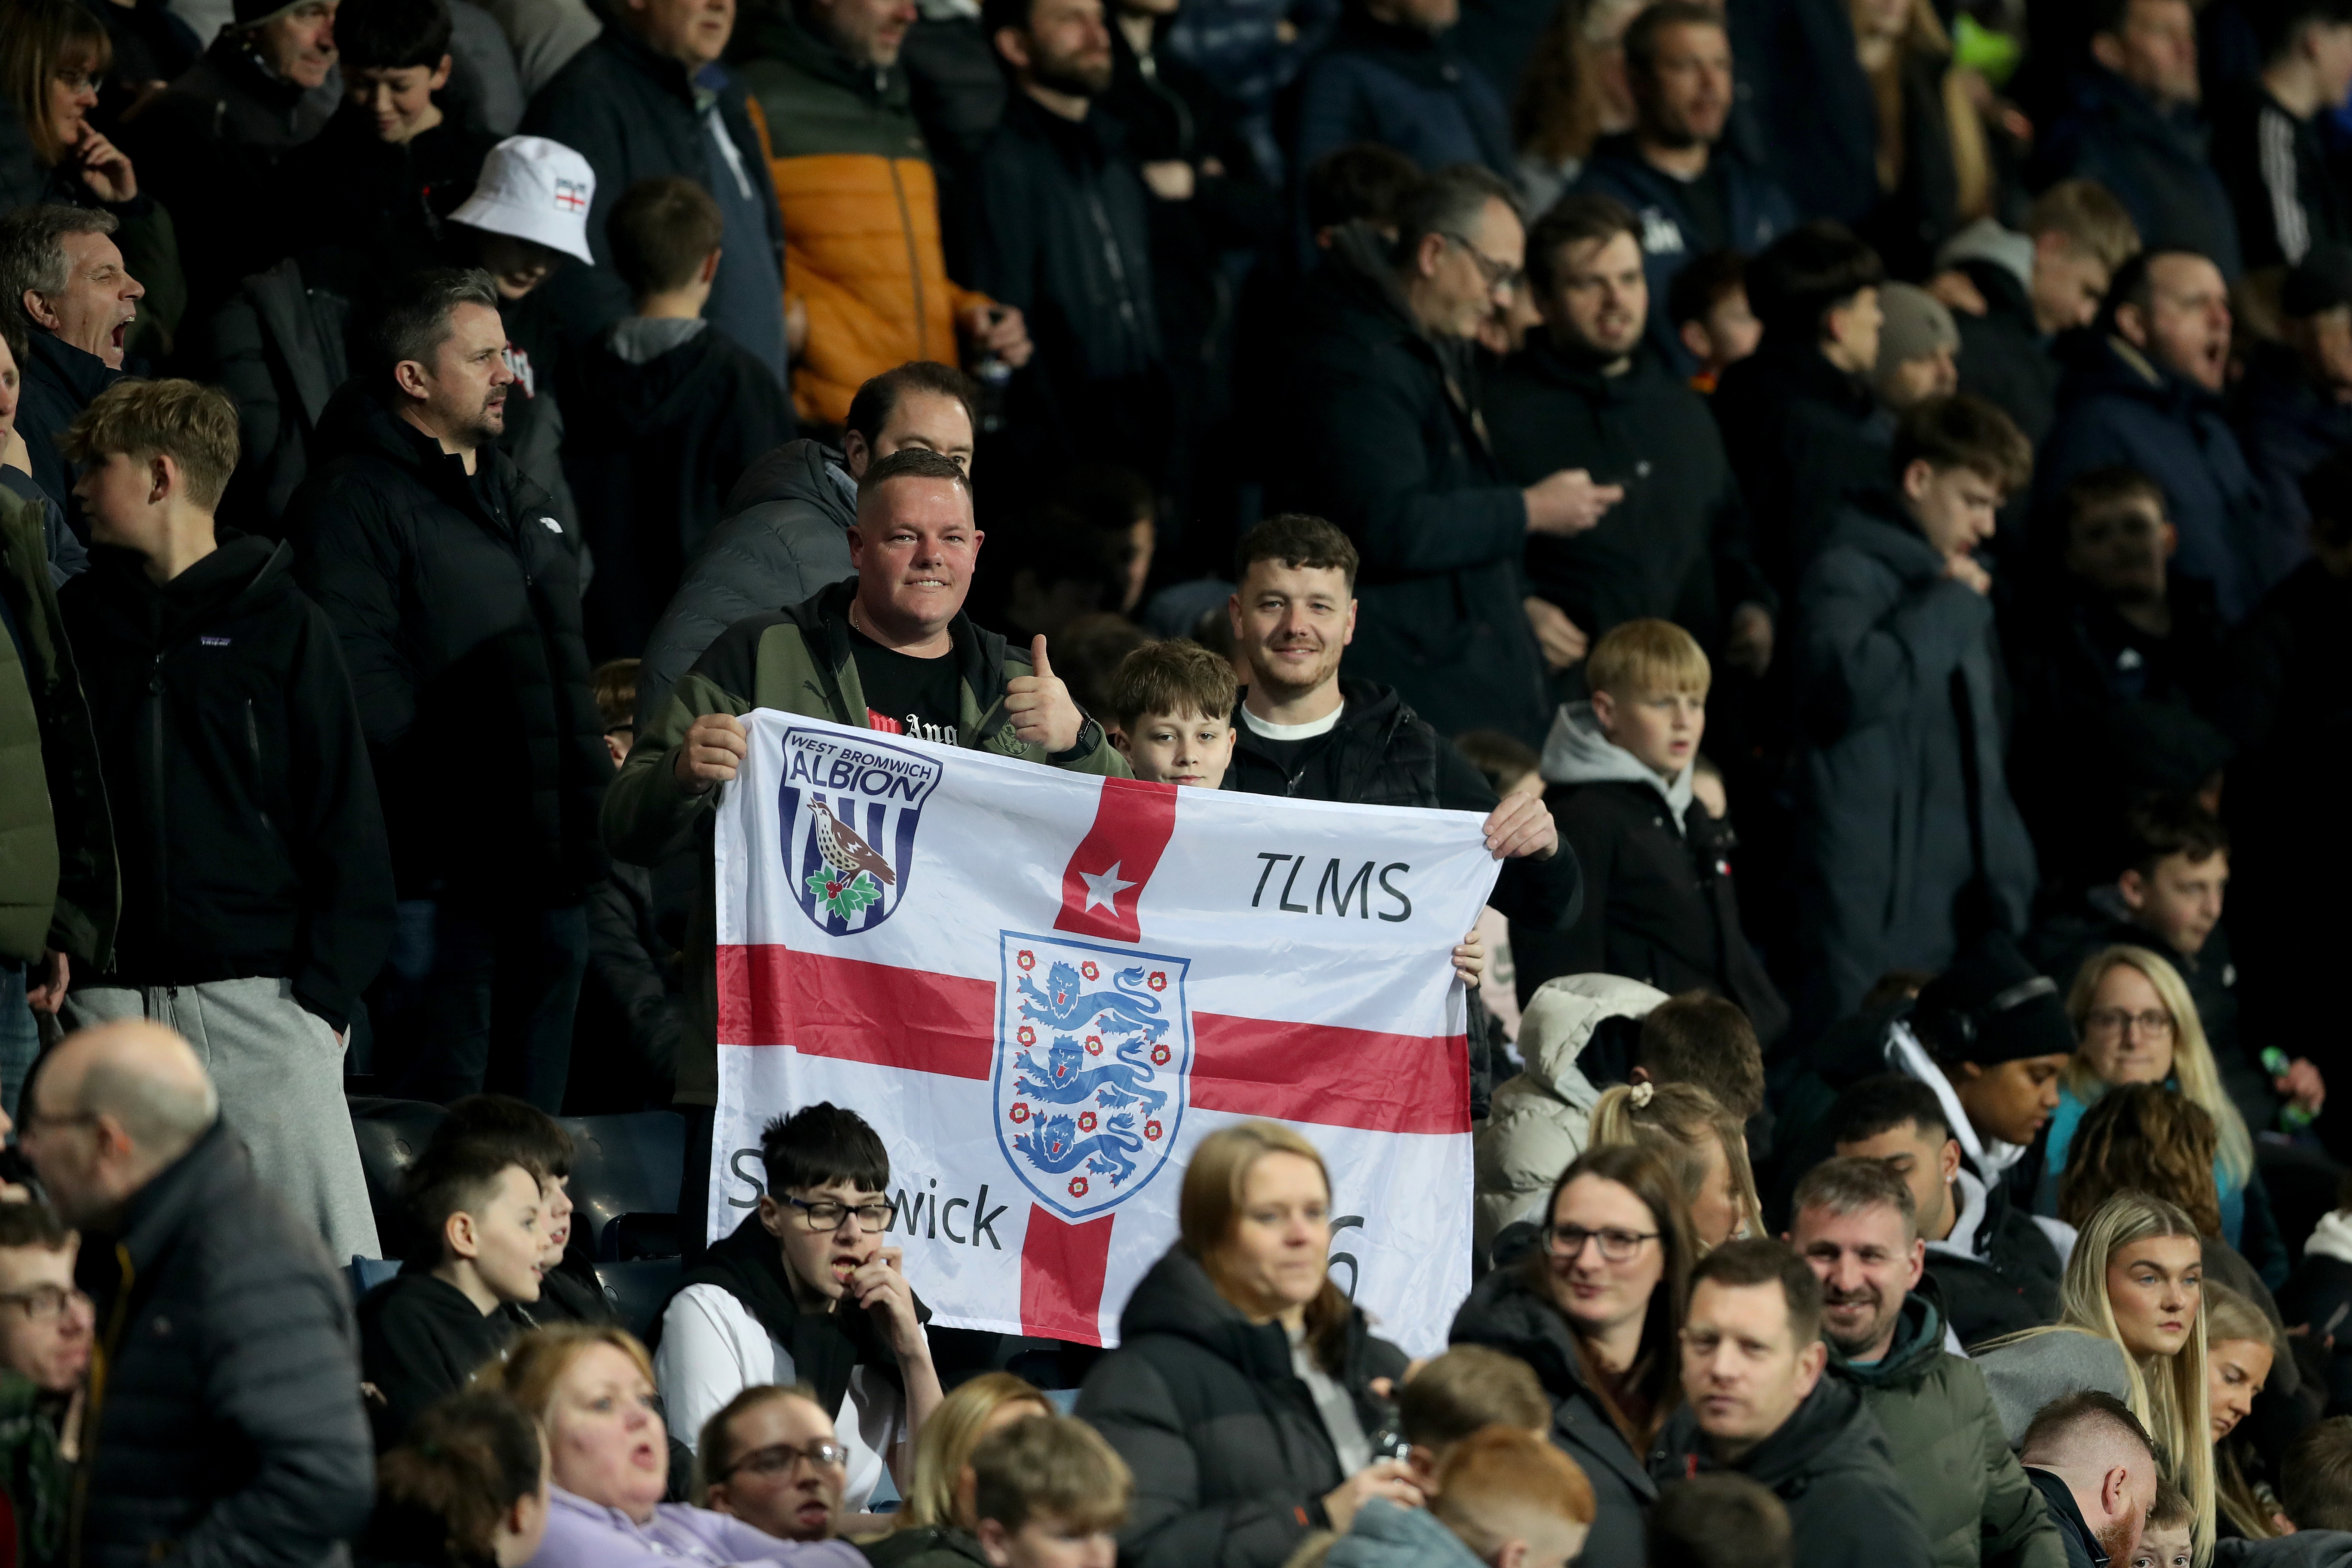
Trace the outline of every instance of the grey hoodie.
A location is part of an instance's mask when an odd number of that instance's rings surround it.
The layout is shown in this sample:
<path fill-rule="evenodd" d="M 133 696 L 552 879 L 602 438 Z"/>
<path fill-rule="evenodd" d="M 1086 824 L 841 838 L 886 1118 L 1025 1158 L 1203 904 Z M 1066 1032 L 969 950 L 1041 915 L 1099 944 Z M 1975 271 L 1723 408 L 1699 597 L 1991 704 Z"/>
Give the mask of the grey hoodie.
<path fill-rule="evenodd" d="M 1607 782 L 1639 782 L 1655 788 L 1664 801 L 1677 833 L 1684 832 L 1684 816 L 1692 801 L 1696 759 L 1685 766 L 1670 784 L 1630 752 L 1610 741 L 1602 731 L 1588 700 L 1560 705 L 1542 750 L 1539 771 L 1546 781 L 1573 785 Z"/>
<path fill-rule="evenodd" d="M 1349 1531 L 1332 1543 L 1324 1560 L 1327 1568 L 1470 1568 L 1481 1561 L 1457 1536 L 1425 1510 L 1406 1508 L 1384 1499 L 1369 1499 L 1359 1510 Z"/>

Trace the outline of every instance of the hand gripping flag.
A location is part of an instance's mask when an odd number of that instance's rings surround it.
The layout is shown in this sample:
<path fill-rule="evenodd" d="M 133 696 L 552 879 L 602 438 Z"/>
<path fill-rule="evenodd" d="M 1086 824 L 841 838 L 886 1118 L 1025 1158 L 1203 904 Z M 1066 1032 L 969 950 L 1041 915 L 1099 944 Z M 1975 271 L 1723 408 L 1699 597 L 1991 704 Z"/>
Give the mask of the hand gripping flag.
<path fill-rule="evenodd" d="M 757 1135 L 768 1120 L 822 1100 L 854 1108 L 877 1128 L 893 1160 L 891 1244 L 940 1324 L 1109 1344 L 1131 1287 L 1174 1239 L 1182 1167 L 1199 1138 L 1239 1119 L 1289 1121 L 1320 1148 L 1333 1174 L 1332 1277 L 1397 1341 L 1418 1353 L 1436 1352 L 1469 1281 L 1472 1183 L 1465 1004 L 1449 952 L 1474 922 L 1497 873 L 1474 815 L 1307 803 L 1073 774 L 971 751 L 762 710 L 749 716 L 750 754 L 720 801 L 716 826 L 719 1085 L 708 1232 L 715 1238 L 738 1226 L 761 1192 Z"/>

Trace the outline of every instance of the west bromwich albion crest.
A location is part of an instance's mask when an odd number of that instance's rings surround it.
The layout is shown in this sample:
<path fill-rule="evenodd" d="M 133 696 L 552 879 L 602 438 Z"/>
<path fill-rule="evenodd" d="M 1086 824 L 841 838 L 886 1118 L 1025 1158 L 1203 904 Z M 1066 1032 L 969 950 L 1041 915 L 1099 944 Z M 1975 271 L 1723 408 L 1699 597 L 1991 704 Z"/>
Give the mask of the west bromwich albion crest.
<path fill-rule="evenodd" d="M 998 1142 L 1013 1173 L 1049 1209 L 1070 1222 L 1099 1215 L 1132 1196 L 1157 1176 L 1174 1146 L 1188 1093 L 1192 1041 L 1184 988 L 1189 960 L 1065 938 L 1003 931 L 992 1104 Z"/>
<path fill-rule="evenodd" d="M 782 737 L 784 781 L 778 795 L 791 885 L 795 900 L 818 927 L 835 937 L 869 931 L 889 917 L 905 897 L 921 806 L 940 784 L 943 763 L 910 747 L 790 727 Z"/>

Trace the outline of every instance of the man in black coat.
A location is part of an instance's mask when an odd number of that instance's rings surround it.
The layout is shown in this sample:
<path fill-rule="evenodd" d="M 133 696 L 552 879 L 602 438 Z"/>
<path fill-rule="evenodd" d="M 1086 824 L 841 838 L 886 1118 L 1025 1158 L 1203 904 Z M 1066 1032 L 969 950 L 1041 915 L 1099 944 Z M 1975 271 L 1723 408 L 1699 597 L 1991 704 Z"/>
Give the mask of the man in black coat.
<path fill-rule="evenodd" d="M 1146 188 L 1117 119 L 1093 110 L 1113 83 L 1113 56 L 1100 0 L 997 0 L 984 9 L 983 23 L 1013 85 L 1001 124 L 959 191 L 964 278 L 988 296 L 1022 310 L 1037 352 L 1027 391 L 1045 399 L 1039 413 L 1055 457 L 1104 457 L 1159 480 L 1165 467 L 1170 402 Z"/>
<path fill-rule="evenodd" d="M 628 312 L 628 293 L 612 272 L 607 222 L 619 197 L 640 179 L 675 175 L 696 180 L 719 202 L 723 216 L 722 258 L 704 315 L 788 385 L 782 298 L 782 222 L 764 151 L 744 107 L 748 98 L 718 64 L 734 28 L 734 0 L 617 0 L 604 30 L 535 95 L 520 130 L 548 138 L 583 153 L 596 174 L 587 225 L 594 268 L 565 268 L 548 282 L 551 298 L 574 331 L 586 337 Z"/>
<path fill-rule="evenodd" d="M 1773 596 L 1748 556 L 1747 514 L 1707 405 L 1644 338 L 1650 300 L 1637 218 L 1609 195 L 1577 194 L 1564 198 L 1533 226 L 1527 245 L 1528 280 L 1545 325 L 1490 385 L 1486 406 L 1498 464 L 1507 478 L 1527 485 L 1562 469 L 1580 469 L 1625 492 L 1594 529 L 1572 538 L 1534 537 L 1526 545 L 1529 589 L 1570 622 L 1565 630 L 1530 607 L 1549 663 L 1558 668 L 1619 623 L 1646 617 L 1675 620 L 1704 644 L 1758 673 L 1770 657 Z"/>
<path fill-rule="evenodd" d="M 1822 1289 L 1809 1265 L 1783 1241 L 1744 1238 L 1715 1249 L 1694 1268 L 1681 1342 L 1682 1382 L 1689 1402 L 1668 1417 L 1649 1460 L 1659 1484 L 1717 1470 L 1742 1474 L 1776 1493 L 1789 1510 L 1793 1561 L 1812 1568 L 1927 1568 L 1934 1559 L 1916 1511 L 1894 1469 L 1884 1435 L 1855 1387 L 1842 1380 L 1822 1377 L 1828 1352 L 1822 1340 Z"/>
<path fill-rule="evenodd" d="M 2231 197 L 2244 264 L 2253 269 L 2301 263 L 2315 247 L 2352 243 L 2352 198 L 2343 189 L 2326 119 L 2352 91 L 2352 5 L 2344 0 L 2276 0 L 2238 6 L 2260 52 L 2259 73 L 2217 89 L 2212 110 L 2212 168 Z"/>
<path fill-rule="evenodd" d="M 89 1568 L 237 1563 L 262 1568 L 314 1568 L 366 1525 L 373 1497 L 373 1468 L 347 1289 L 314 1232 L 257 1178 L 237 1135 L 219 1120 L 217 1095 L 190 1046 L 163 1026 L 135 1019 L 76 1033 L 45 1059 L 24 1100 L 22 1143 L 60 1216 L 82 1233 L 76 1281 L 93 1301 L 102 1380 L 92 1379 L 83 1416 L 80 1468 L 68 1525 L 68 1558 Z"/>
<path fill-rule="evenodd" d="M 586 955 L 585 890 L 605 866 L 595 824 L 610 767 L 590 689 L 581 621 L 579 543 L 496 444 L 511 374 L 493 283 L 480 272 L 418 273 L 388 308 L 377 338 L 388 371 L 344 386 L 320 422 L 322 462 L 293 495 L 286 516 L 302 581 L 339 630 L 374 761 L 402 904 L 389 983 L 374 1016 L 396 1093 L 443 1101 L 490 1086 L 557 1110 L 567 1074 L 572 1018 Z"/>
<path fill-rule="evenodd" d="M 1521 559 L 1529 535 L 1569 536 L 1590 529 L 1622 493 L 1579 470 L 1559 470 L 1523 489 L 1507 482 L 1495 458 L 1472 380 L 1471 336 L 1520 287 L 1525 236 L 1507 185 L 1481 168 L 1462 167 L 1436 175 L 1400 201 L 1393 238 L 1361 222 L 1341 228 L 1302 298 L 1282 404 L 1292 425 L 1268 483 L 1269 510 L 1326 517 L 1349 536 L 1361 558 L 1361 622 L 1349 658 L 1349 675 L 1392 688 L 1414 710 L 1446 715 L 1449 729 L 1497 728 L 1537 744 L 1550 719 L 1542 658 L 1530 625 Z"/>
<path fill-rule="evenodd" d="M 47 498 L 63 507 L 76 536 L 87 544 L 89 529 L 73 491 L 74 476 L 58 444 L 74 420 L 97 395 L 121 376 L 125 338 L 145 290 L 129 273 L 113 237 L 119 223 L 108 211 L 51 205 L 19 208 L 0 221 L 0 289 L 7 308 L 21 310 L 28 325 L 27 354 L 22 365 L 16 429 L 25 439 L 33 477 Z"/>
<path fill-rule="evenodd" d="M 237 416 L 227 395 L 188 381 L 126 381 L 101 394 L 68 435 L 96 540 L 92 565 L 59 596 L 93 711 L 125 887 L 131 889 L 112 964 L 79 975 L 66 1007 L 70 1027 L 144 1016 L 173 1026 L 204 1047 L 228 1120 L 252 1152 L 257 1172 L 296 1215 L 313 1223 L 336 1258 L 380 1256 L 366 1183 L 342 1095 L 342 1048 L 360 994 L 382 965 L 392 937 L 394 887 L 365 739 L 331 623 L 293 583 L 289 545 L 215 529 L 213 514 L 236 463 Z"/>
<path fill-rule="evenodd" d="M 2130 1562 L 2158 1490 L 2158 1470 L 2150 1436 L 2128 1406 L 2103 1390 L 2080 1390 L 2053 1401 L 2036 1415 L 2021 1440 L 2021 1459 L 2064 1541 L 2069 1568 L 2103 1568 Z"/>

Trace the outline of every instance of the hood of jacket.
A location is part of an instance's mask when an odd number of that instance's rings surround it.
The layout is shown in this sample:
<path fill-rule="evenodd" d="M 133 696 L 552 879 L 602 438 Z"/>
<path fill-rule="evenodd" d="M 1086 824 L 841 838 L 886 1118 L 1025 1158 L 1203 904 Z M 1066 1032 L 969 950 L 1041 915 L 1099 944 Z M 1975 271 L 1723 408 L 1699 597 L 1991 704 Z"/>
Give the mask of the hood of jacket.
<path fill-rule="evenodd" d="M 1899 1310 L 1895 1337 L 1886 1356 L 1874 1363 L 1862 1365 L 1849 1360 L 1832 1345 L 1829 1345 L 1829 1365 L 1835 1373 L 1864 1388 L 1912 1386 L 1926 1379 L 1944 1353 L 1945 1319 L 1929 1291 L 1932 1283 L 1923 1275 L 1922 1289 L 1907 1294 Z"/>
<path fill-rule="evenodd" d="M 100 544 L 90 552 L 90 585 L 116 636 L 137 639 L 143 647 L 160 649 L 174 644 L 224 614 L 257 609 L 291 591 L 292 546 L 223 528 L 217 548 L 164 584 L 153 584 L 144 570 L 145 558 L 131 551 Z"/>
<path fill-rule="evenodd" d="M 62 385 L 80 407 L 85 405 L 124 373 L 107 365 L 104 360 L 39 329 L 27 326 L 31 364 L 24 368 L 28 375 L 42 375 Z"/>
<path fill-rule="evenodd" d="M 1667 998 L 1664 991 L 1628 978 L 1601 973 L 1557 977 L 1539 985 L 1523 1012 L 1517 1043 L 1528 1073 L 1572 1106 L 1589 1111 L 1603 1087 L 1622 1079 L 1621 1063 L 1588 1075 L 1580 1059 L 1608 1019 L 1639 1020 Z"/>
<path fill-rule="evenodd" d="M 1854 493 L 1842 510 L 1826 541 L 1826 548 L 1846 547 L 1858 551 L 1882 564 L 1906 584 L 1914 585 L 1934 581 L 1945 573 L 1946 560 L 1903 510 L 1890 491 L 1874 490 Z"/>
<path fill-rule="evenodd" d="M 656 319 L 628 317 L 611 324 L 597 345 L 583 356 L 579 376 L 586 402 L 613 411 L 623 428 L 643 431 L 676 426 L 688 417 L 697 399 L 709 399 L 702 369 L 713 356 L 725 352 L 720 336 L 703 319 Z"/>
<path fill-rule="evenodd" d="M 2336 1210 L 2323 1215 L 2305 1242 L 2305 1253 L 2352 1264 L 2352 1211 Z"/>
<path fill-rule="evenodd" d="M 1202 1264 L 1178 1247 L 1171 1247 L 1139 1282 L 1120 1315 L 1120 1338 L 1123 1344 L 1147 1334 L 1169 1335 L 1189 1341 L 1238 1369 L 1253 1382 L 1264 1384 L 1294 1378 L 1290 1341 L 1279 1322 L 1255 1323 L 1219 1293 Z"/>
<path fill-rule="evenodd" d="M 724 501 L 721 513 L 729 518 L 753 506 L 769 502 L 800 500 L 836 514 L 845 530 L 856 521 L 856 481 L 847 475 L 844 453 L 813 438 L 800 438 L 776 447 L 754 460 L 737 480 Z"/>
<path fill-rule="evenodd" d="M 1829 1472 L 1866 1467 L 1874 1458 L 1885 1464 L 1885 1439 L 1868 1412 L 1858 1387 L 1844 1379 L 1824 1376 L 1780 1427 L 1731 1465 L 1716 1461 L 1692 1406 L 1686 1403 L 1667 1420 L 1652 1463 L 1660 1483 L 1715 1471 L 1733 1470 L 1781 1495 Z"/>
<path fill-rule="evenodd" d="M 268 110 L 289 114 L 311 90 L 267 68 L 249 46 L 246 33 L 225 27 L 201 57 L 217 71 L 225 82 Z"/>
<path fill-rule="evenodd" d="M 1458 378 L 1465 376 L 1474 358 L 1469 342 L 1439 336 L 1423 328 L 1412 312 L 1391 259 L 1391 239 L 1360 219 L 1339 228 L 1306 292 L 1306 310 L 1343 312 L 1363 318 L 1380 334 L 1413 345 L 1435 360 L 1442 373 Z"/>
<path fill-rule="evenodd" d="M 2067 365 L 2059 391 L 2062 406 L 2098 396 L 2119 396 L 2151 406 L 2168 419 L 2184 424 L 2200 416 L 2221 416 L 2221 399 L 2189 379 L 2160 365 L 2118 335 L 2087 331 L 2063 336 L 2060 352 Z"/>
<path fill-rule="evenodd" d="M 1382 1498 L 1372 1498 L 1359 1510 L 1349 1531 L 1333 1542 L 1324 1561 L 1328 1568 L 1472 1568 L 1482 1562 L 1456 1535 L 1424 1508 L 1406 1508 Z"/>
<path fill-rule="evenodd" d="M 884 67 L 859 64 L 832 42 L 804 26 L 789 7 L 758 11 L 751 22 L 745 55 L 772 57 L 820 81 L 845 89 L 865 99 L 898 110 L 909 108 L 911 101 L 909 80 L 903 63 Z"/>
<path fill-rule="evenodd" d="M 1956 268 L 1974 262 L 1994 268 L 2022 290 L 2029 287 L 2035 243 L 2031 236 L 2005 226 L 1989 216 L 1969 223 L 1948 238 L 1937 253 L 1936 263 L 1939 269 Z M 1973 268 L 1970 276 L 1983 285 Z"/>
<path fill-rule="evenodd" d="M 1677 832 L 1683 832 L 1683 818 L 1693 799 L 1696 758 L 1685 763 L 1672 781 L 1665 780 L 1630 752 L 1609 740 L 1601 728 L 1590 700 L 1561 704 L 1541 752 L 1540 772 L 1548 782 L 1572 784 L 1622 783 L 1640 784 L 1655 791 L 1664 799 Z"/>

